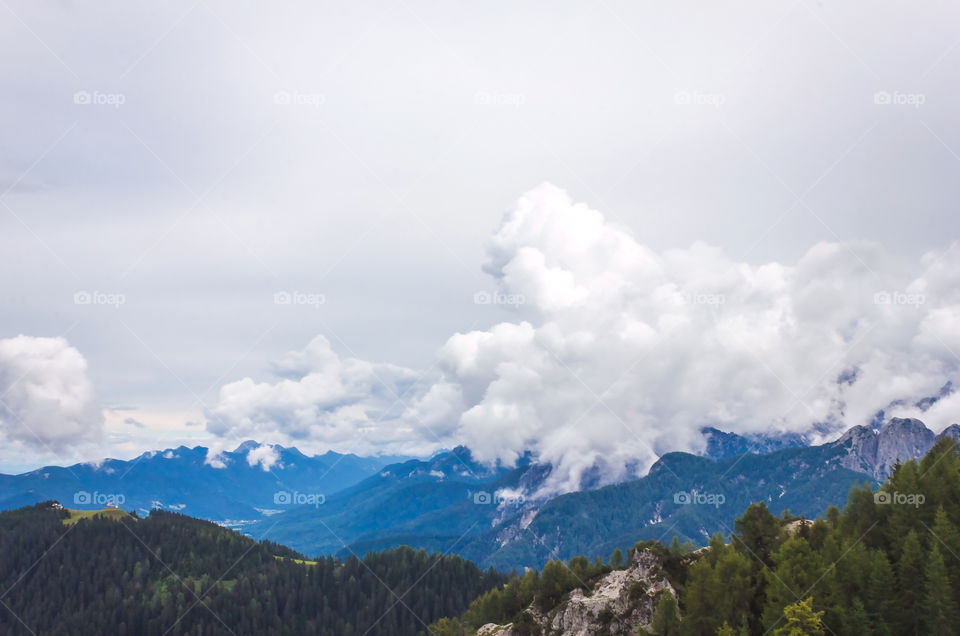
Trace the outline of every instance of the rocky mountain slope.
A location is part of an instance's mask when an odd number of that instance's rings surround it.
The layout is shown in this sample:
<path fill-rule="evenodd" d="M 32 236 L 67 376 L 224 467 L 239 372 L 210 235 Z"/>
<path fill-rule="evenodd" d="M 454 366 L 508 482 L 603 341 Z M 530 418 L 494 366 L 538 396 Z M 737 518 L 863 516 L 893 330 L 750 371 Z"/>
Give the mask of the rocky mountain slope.
<path fill-rule="evenodd" d="M 559 636 L 588 636 L 598 634 L 613 636 L 624 636 L 637 633 L 638 628 L 648 628 L 661 595 L 666 591 L 676 596 L 677 592 L 665 575 L 661 558 L 650 550 L 632 551 L 629 565 L 626 569 L 613 571 L 605 575 L 587 591 L 579 588 L 569 593 L 558 606 L 544 613 L 533 604 L 526 609 L 527 620 L 522 628 L 512 623 L 504 625 L 488 624 L 477 630 L 477 636 L 520 636 L 530 633 L 530 622 L 539 627 L 541 633 Z"/>
<path fill-rule="evenodd" d="M 788 448 L 807 446 L 811 443 L 806 436 L 795 433 L 771 434 L 753 434 L 743 435 L 722 431 L 713 427 L 704 427 L 700 431 L 706 442 L 706 448 L 703 453 L 707 457 L 714 459 L 724 459 L 744 454 L 764 454 Z"/>
<path fill-rule="evenodd" d="M 918 419 L 891 418 L 877 431 L 864 426 L 856 426 L 850 429 L 838 440 L 831 445 L 847 448 L 848 453 L 841 461 L 842 465 L 851 470 L 868 474 L 879 480 L 888 477 L 897 461 L 905 461 L 923 456 L 940 437 L 949 436 L 960 440 L 960 425 L 954 424 L 948 427 L 937 436 Z"/>

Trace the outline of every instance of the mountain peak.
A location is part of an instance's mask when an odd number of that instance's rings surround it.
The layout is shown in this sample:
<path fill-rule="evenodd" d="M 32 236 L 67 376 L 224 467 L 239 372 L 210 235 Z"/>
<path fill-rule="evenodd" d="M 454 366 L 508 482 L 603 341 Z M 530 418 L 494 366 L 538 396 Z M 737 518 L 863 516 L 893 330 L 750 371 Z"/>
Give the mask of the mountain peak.
<path fill-rule="evenodd" d="M 937 437 L 922 421 L 914 418 L 891 418 L 876 432 L 865 426 L 854 426 L 844 433 L 834 444 L 848 446 L 848 455 L 842 460 L 844 466 L 853 470 L 870 474 L 879 479 L 888 476 L 896 463 L 921 457 L 932 447 Z M 949 433 L 960 436 L 960 425 L 955 432 Z"/>
<path fill-rule="evenodd" d="M 918 432 L 929 431 L 925 424 L 920 420 L 913 418 L 900 418 L 894 417 L 887 421 L 880 430 L 880 434 L 889 434 L 893 433 L 902 434 L 906 432 Z"/>
<path fill-rule="evenodd" d="M 960 441 L 960 424 L 955 423 L 950 425 L 946 428 L 938 435 L 936 439 L 938 440 L 944 437 L 951 437 L 959 441 Z"/>
<path fill-rule="evenodd" d="M 258 442 L 251 439 L 243 442 L 234 449 L 233 453 L 246 453 L 263 445 Z"/>

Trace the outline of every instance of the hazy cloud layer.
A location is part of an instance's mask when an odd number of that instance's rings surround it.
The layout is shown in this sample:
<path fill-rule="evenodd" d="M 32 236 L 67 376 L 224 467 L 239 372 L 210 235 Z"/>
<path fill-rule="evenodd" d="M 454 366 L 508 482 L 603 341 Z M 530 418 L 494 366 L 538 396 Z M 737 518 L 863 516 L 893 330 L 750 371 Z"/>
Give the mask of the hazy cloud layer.
<path fill-rule="evenodd" d="M 290 353 L 275 365 L 279 380 L 275 382 L 257 382 L 248 377 L 221 387 L 217 405 L 207 411 L 207 429 L 217 436 L 241 439 L 250 438 L 265 441 L 282 440 L 306 448 L 345 448 L 370 454 L 396 444 L 410 445 L 410 429 L 401 417 L 405 401 L 416 395 L 414 385 L 419 377 L 414 371 L 393 365 L 338 357 L 325 337 L 317 335 L 303 351 Z"/>
<path fill-rule="evenodd" d="M 87 371 L 87 363 L 83 356 L 63 338 L 20 336 L 0 340 L 0 431 L 5 442 L 21 444 L 35 451 L 54 451 L 73 450 L 77 445 L 99 441 L 102 435 L 104 418 Z"/>
<path fill-rule="evenodd" d="M 546 183 L 526 194 L 506 216 L 488 243 L 486 271 L 496 279 L 501 297 L 521 302 L 527 319 L 451 336 L 438 354 L 439 375 L 427 386 L 409 369 L 336 357 L 323 337 L 278 363 L 279 382 L 258 382 L 248 378 L 224 386 L 207 428 L 220 436 L 323 440 L 341 449 L 404 448 L 466 444 L 482 459 L 512 461 L 526 448 L 557 466 L 550 489 L 574 489 L 585 471 L 597 466 L 607 482 L 642 472 L 662 451 L 699 449 L 699 427 L 710 425 L 737 432 L 802 431 L 825 437 L 854 424 L 868 424 L 882 408 L 889 414 L 918 415 L 938 430 L 960 418 L 960 399 L 951 394 L 924 412 L 913 404 L 958 379 L 960 337 L 955 327 L 960 314 L 960 251 L 949 245 L 927 254 L 906 272 L 877 244 L 868 242 L 816 243 L 795 263 L 751 264 L 732 260 L 721 249 L 697 242 L 688 248 L 656 252 L 585 204 L 574 204 L 564 191 Z"/>

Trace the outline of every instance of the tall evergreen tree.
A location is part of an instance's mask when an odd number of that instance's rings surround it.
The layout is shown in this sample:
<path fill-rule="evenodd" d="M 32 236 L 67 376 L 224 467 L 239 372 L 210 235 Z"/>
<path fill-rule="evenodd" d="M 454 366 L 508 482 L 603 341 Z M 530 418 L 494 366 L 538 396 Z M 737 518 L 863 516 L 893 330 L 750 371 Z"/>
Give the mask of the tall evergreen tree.
<path fill-rule="evenodd" d="M 657 636 L 679 636 L 681 623 L 676 598 L 669 591 L 662 593 L 654 614 L 651 624 L 651 632 Z"/>
<path fill-rule="evenodd" d="M 948 576 L 942 555 L 935 544 L 930 551 L 925 572 L 925 576 L 923 612 L 925 632 L 933 636 L 945 636 L 957 634 L 958 609 L 953 589 Z"/>
<path fill-rule="evenodd" d="M 866 607 L 873 633 L 877 636 L 888 636 L 893 633 L 891 626 L 895 623 L 898 607 L 893 571 L 885 554 L 881 551 L 876 551 L 871 554 L 870 569 L 867 587 Z"/>
<path fill-rule="evenodd" d="M 921 626 L 920 624 L 922 611 L 924 555 L 919 536 L 916 531 L 911 530 L 905 538 L 897 569 L 900 596 L 901 618 L 899 622 L 901 633 L 919 635 Z"/>

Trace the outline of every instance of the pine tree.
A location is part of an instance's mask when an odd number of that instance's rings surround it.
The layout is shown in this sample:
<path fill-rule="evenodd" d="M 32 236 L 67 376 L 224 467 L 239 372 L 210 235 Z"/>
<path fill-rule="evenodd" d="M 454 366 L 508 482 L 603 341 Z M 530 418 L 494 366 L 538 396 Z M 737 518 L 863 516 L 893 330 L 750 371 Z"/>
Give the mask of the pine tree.
<path fill-rule="evenodd" d="M 775 636 L 823 636 L 822 621 L 823 611 L 815 612 L 813 608 L 813 597 L 807 599 L 785 607 L 783 614 L 786 622 L 785 626 L 777 629 L 773 632 Z"/>
<path fill-rule="evenodd" d="M 941 551 L 947 571 L 954 589 L 960 590 L 960 533 L 949 519 L 944 507 L 940 505 L 937 510 L 932 531 L 932 542 L 939 544 L 938 547 Z"/>
<path fill-rule="evenodd" d="M 922 610 L 923 570 L 923 551 L 917 532 L 911 530 L 907 535 L 903 543 L 903 547 L 897 568 L 900 597 L 901 618 L 900 623 L 901 633 L 917 635 L 920 633 L 920 622 Z"/>
<path fill-rule="evenodd" d="M 737 537 L 733 544 L 768 566 L 774 565 L 771 557 L 782 537 L 782 533 L 779 520 L 773 516 L 763 502 L 750 504 L 743 516 L 735 520 L 735 529 Z"/>
<path fill-rule="evenodd" d="M 892 633 L 890 625 L 894 622 L 897 614 L 897 601 L 893 571 L 887 558 L 883 552 L 877 551 L 871 555 L 871 562 L 866 596 L 867 602 L 866 607 L 873 633 L 878 636 L 887 636 Z"/>
<path fill-rule="evenodd" d="M 932 636 L 946 636 L 955 634 L 956 626 L 959 614 L 952 586 L 945 567 L 944 560 L 937 546 L 935 544 L 930 551 L 925 572 L 924 599 L 923 607 L 924 611 L 923 622 L 926 633 Z"/>
<path fill-rule="evenodd" d="M 698 636 L 711 636 L 719 629 L 722 619 L 722 599 L 715 569 L 707 558 L 703 558 L 694 563 L 688 571 L 686 588 L 683 597 L 685 614 L 684 629 L 686 634 Z"/>
<path fill-rule="evenodd" d="M 610 557 L 609 561 L 609 565 L 614 568 L 621 568 L 623 565 L 623 554 L 620 548 L 618 546 L 613 552 Z"/>
<path fill-rule="evenodd" d="M 792 537 L 785 541 L 773 556 L 775 564 L 774 570 L 766 570 L 766 601 L 762 621 L 767 629 L 772 629 L 780 620 L 786 606 L 796 600 L 796 593 L 808 591 L 821 579 L 821 571 L 819 555 L 813 552 L 805 539 L 798 537 Z"/>
<path fill-rule="evenodd" d="M 680 633 L 680 618 L 678 610 L 676 598 L 668 590 L 662 593 L 652 619 L 651 626 L 652 633 L 658 636 L 678 636 Z"/>

